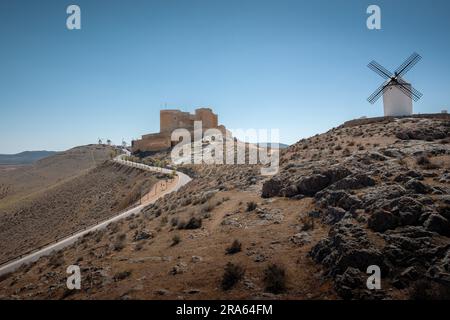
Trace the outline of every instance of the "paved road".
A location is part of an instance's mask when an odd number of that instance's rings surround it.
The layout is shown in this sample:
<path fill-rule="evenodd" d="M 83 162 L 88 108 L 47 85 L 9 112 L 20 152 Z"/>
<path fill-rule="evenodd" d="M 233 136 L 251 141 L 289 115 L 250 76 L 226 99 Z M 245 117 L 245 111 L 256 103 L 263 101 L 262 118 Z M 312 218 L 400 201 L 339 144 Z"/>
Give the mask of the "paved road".
<path fill-rule="evenodd" d="M 0 267 L 0 275 L 11 272 L 17 269 L 21 266 L 38 260 L 40 257 L 48 255 L 55 251 L 60 250 L 76 242 L 79 238 L 83 237 L 87 233 L 102 229 L 106 227 L 111 223 L 125 218 L 131 215 L 139 213 L 143 209 L 144 205 L 140 205 L 107 220 L 87 229 L 55 243 L 12 262 Z M 128 166 L 150 171 L 171 174 L 174 170 L 150 166 L 125 160 L 124 159 L 124 155 L 120 155 L 113 160 L 117 162 Z M 166 190 L 150 202 L 145 204 L 145 206 L 168 194 L 179 190 L 183 186 L 190 182 L 191 178 L 184 173 L 176 171 L 178 177 L 176 185 Z"/>

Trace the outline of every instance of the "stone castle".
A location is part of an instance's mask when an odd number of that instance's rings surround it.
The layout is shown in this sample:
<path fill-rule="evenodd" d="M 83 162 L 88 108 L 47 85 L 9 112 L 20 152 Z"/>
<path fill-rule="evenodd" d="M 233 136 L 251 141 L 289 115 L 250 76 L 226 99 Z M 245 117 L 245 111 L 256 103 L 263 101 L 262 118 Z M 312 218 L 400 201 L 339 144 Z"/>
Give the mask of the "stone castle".
<path fill-rule="evenodd" d="M 141 139 L 132 141 L 132 153 L 153 152 L 165 150 L 169 149 L 174 146 L 177 142 L 172 142 L 171 137 L 172 131 L 176 129 L 183 128 L 193 132 L 194 128 L 194 121 L 201 121 L 203 130 L 214 128 L 216 128 L 224 132 L 225 128 L 224 126 L 218 124 L 218 116 L 209 108 L 200 108 L 195 110 L 194 114 L 187 112 L 183 112 L 179 110 L 160 110 L 160 132 L 151 134 L 143 135 Z"/>

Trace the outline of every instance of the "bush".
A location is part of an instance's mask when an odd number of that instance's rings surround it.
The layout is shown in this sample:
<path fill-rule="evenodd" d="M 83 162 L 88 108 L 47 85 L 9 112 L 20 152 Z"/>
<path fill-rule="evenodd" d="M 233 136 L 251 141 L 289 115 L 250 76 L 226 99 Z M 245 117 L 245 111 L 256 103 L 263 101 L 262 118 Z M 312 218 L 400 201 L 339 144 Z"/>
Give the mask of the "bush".
<path fill-rule="evenodd" d="M 345 156 L 350 156 L 351 152 L 348 148 L 346 148 L 342 151 L 342 155 Z"/>
<path fill-rule="evenodd" d="M 252 201 L 247 203 L 247 207 L 246 211 L 249 212 L 250 212 L 256 209 L 257 208 L 257 204 L 254 202 Z"/>
<path fill-rule="evenodd" d="M 173 217 L 171 220 L 171 226 L 174 227 L 178 225 L 179 221 L 178 217 Z"/>
<path fill-rule="evenodd" d="M 178 229 L 197 229 L 201 227 L 202 225 L 202 220 L 201 218 L 191 217 L 189 221 L 187 223 L 183 221 L 180 221 L 178 224 Z"/>
<path fill-rule="evenodd" d="M 61 252 L 59 252 L 57 253 L 52 255 L 49 261 L 49 265 L 51 265 L 53 267 L 58 267 L 64 264 L 65 261 L 63 256 Z"/>
<path fill-rule="evenodd" d="M 422 166 L 427 165 L 429 165 L 431 163 L 428 157 L 428 156 L 423 155 L 421 156 L 420 156 L 416 158 L 416 162 L 417 164 Z"/>
<path fill-rule="evenodd" d="M 420 156 L 416 159 L 416 163 L 421 166 L 425 169 L 436 169 L 438 166 L 431 162 L 427 155 L 423 155 L 421 156 Z"/>
<path fill-rule="evenodd" d="M 240 241 L 236 239 L 237 240 L 234 240 L 232 244 L 227 248 L 226 249 L 226 254 L 234 254 L 240 252 L 242 248 L 242 245 Z"/>
<path fill-rule="evenodd" d="M 116 273 L 113 278 L 113 279 L 115 282 L 120 281 L 130 276 L 131 275 L 131 271 L 124 271 L 122 272 Z"/>
<path fill-rule="evenodd" d="M 113 245 L 113 250 L 116 251 L 121 251 L 124 247 L 125 246 L 124 243 L 126 238 L 126 234 L 119 234 L 116 238 L 116 239 Z"/>
<path fill-rule="evenodd" d="M 168 222 L 168 218 L 167 216 L 163 216 L 160 221 L 160 224 L 163 226 L 167 224 Z"/>
<path fill-rule="evenodd" d="M 286 289 L 286 277 L 284 268 L 275 264 L 271 264 L 264 271 L 264 277 L 265 291 L 276 294 L 284 292 Z"/>
<path fill-rule="evenodd" d="M 221 286 L 223 290 L 229 290 L 235 286 L 243 277 L 245 273 L 245 271 L 240 265 L 236 265 L 232 263 L 228 262 L 226 266 L 225 265 L 224 273 L 222 279 Z"/>
<path fill-rule="evenodd" d="M 309 218 L 305 217 L 306 218 L 301 219 L 302 224 L 301 231 L 305 231 L 314 230 L 314 218 L 310 217 Z"/>
<path fill-rule="evenodd" d="M 172 238 L 172 242 L 171 246 L 174 246 L 180 243 L 181 241 L 181 239 L 179 235 L 174 235 Z"/>

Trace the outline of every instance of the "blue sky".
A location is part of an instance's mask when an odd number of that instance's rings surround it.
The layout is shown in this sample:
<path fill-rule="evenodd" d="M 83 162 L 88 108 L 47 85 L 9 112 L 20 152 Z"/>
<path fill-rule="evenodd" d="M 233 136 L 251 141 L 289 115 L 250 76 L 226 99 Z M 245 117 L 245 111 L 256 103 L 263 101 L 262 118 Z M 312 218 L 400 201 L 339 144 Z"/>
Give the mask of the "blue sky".
<path fill-rule="evenodd" d="M 425 95 L 414 105 L 415 113 L 437 112 L 450 105 L 450 18 L 450 0 L 410 1 L 403 0 L 391 1 L 331 0 L 327 1 L 273 0 L 152 0 L 145 1 L 65 0 L 44 1 L 1 0 L 0 7 L 0 153 L 13 153 L 25 150 L 63 150 L 74 146 L 96 142 L 98 137 L 109 138 L 118 143 L 124 138 L 128 141 L 141 135 L 159 130 L 159 110 L 165 106 L 192 111 L 198 106 L 211 106 L 219 115 L 219 121 L 230 128 L 280 128 L 280 141 L 288 143 L 322 132 L 353 118 L 382 115 L 382 101 L 373 106 L 365 100 L 382 82 L 381 78 L 366 67 L 373 58 L 389 69 L 395 69 L 415 50 L 424 57 L 407 75 L 406 79 Z M 66 28 L 66 7 L 71 4 L 80 5 L 82 13 L 82 30 L 70 31 Z M 366 10 L 369 4 L 378 4 L 382 11 L 382 30 L 372 31 L 366 28 Z"/>

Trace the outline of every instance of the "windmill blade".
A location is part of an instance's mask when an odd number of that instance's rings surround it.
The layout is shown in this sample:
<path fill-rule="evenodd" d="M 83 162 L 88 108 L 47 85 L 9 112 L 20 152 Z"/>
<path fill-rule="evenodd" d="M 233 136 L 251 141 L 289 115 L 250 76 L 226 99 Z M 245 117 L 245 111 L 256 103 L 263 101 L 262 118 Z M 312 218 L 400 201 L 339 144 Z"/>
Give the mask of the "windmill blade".
<path fill-rule="evenodd" d="M 409 88 L 404 86 L 400 84 L 399 83 L 396 87 L 400 90 L 406 95 L 410 98 L 414 100 L 416 102 L 421 98 L 419 97 L 412 93 L 412 92 Z"/>
<path fill-rule="evenodd" d="M 400 79 L 397 79 L 399 89 L 404 92 L 407 96 L 411 98 L 415 101 L 417 102 L 423 95 L 422 93 L 403 80 L 404 79 L 398 78 Z"/>
<path fill-rule="evenodd" d="M 390 79 L 393 75 L 393 74 L 381 65 L 375 61 L 373 59 L 368 65 L 369 68 L 378 74 L 385 79 Z"/>
<path fill-rule="evenodd" d="M 391 81 L 386 81 L 386 82 L 374 91 L 371 96 L 367 99 L 369 103 L 374 104 L 381 96 L 387 89 L 388 87 L 391 83 Z"/>
<path fill-rule="evenodd" d="M 423 94 L 412 86 L 412 85 L 409 84 L 402 79 L 400 78 L 398 78 L 397 81 L 401 84 L 406 87 L 419 99 L 423 96 Z"/>
<path fill-rule="evenodd" d="M 418 54 L 414 52 L 399 68 L 395 71 L 396 75 L 400 77 L 401 76 L 405 75 L 410 69 L 420 61 L 422 57 Z"/>
<path fill-rule="evenodd" d="M 419 55 L 415 52 L 407 58 L 395 71 L 395 72 L 399 72 L 413 60 L 415 60 L 413 59 Z"/>
<path fill-rule="evenodd" d="M 409 88 L 402 85 L 398 83 L 395 87 L 396 87 L 401 91 L 407 96 L 412 99 L 414 98 L 413 94 L 412 93 L 409 89 Z"/>

